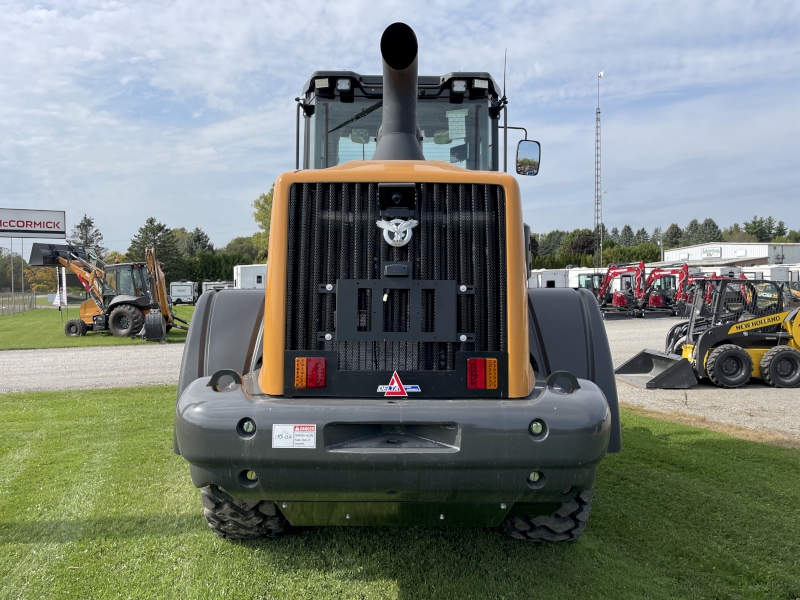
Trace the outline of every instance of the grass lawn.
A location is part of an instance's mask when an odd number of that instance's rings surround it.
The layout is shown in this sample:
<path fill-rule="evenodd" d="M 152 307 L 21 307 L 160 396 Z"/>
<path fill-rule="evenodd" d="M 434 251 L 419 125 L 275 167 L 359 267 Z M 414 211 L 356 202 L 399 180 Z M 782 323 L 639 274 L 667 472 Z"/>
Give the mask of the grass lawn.
<path fill-rule="evenodd" d="M 29 311 L 25 313 L 0 317 L 0 350 L 19 349 L 31 349 L 123 345 L 139 344 L 146 343 L 139 339 L 114 337 L 108 332 L 89 332 L 84 336 L 76 338 L 65 336 L 64 325 L 68 320 L 79 316 L 78 307 L 70 307 L 68 311 L 60 312 L 56 309 L 46 308 Z M 186 332 L 175 327 L 167 335 L 167 343 L 181 343 L 185 341 Z M 175 314 L 189 322 L 194 309 L 193 306 L 181 305 L 174 307 Z"/>
<path fill-rule="evenodd" d="M 0 597 L 5 598 L 551 598 L 796 598 L 800 597 L 800 453 L 624 412 L 624 453 L 607 458 L 599 469 L 593 513 L 584 537 L 572 544 L 535 545 L 508 539 L 498 530 L 475 528 L 301 528 L 278 540 L 238 543 L 220 541 L 206 528 L 197 491 L 192 487 L 184 461 L 171 453 L 174 386 L 129 390 L 70 391 L 0 395 Z"/>

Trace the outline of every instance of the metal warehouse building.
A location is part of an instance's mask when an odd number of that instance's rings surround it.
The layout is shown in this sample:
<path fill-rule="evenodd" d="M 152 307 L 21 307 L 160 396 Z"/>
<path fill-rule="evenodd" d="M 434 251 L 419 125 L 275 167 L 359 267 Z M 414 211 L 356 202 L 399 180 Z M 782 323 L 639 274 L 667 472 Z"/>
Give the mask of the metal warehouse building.
<path fill-rule="evenodd" d="M 706 244 L 696 245 L 664 251 L 664 262 L 680 262 L 709 261 L 737 266 L 771 264 L 793 264 L 800 263 L 800 243 L 753 243 L 716 242 Z"/>

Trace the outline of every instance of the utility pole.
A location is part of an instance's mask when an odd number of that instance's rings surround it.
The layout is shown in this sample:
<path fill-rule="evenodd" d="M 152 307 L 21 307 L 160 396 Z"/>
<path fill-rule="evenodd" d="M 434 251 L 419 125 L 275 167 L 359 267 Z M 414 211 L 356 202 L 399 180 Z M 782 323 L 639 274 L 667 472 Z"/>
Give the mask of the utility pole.
<path fill-rule="evenodd" d="M 597 86 L 596 132 L 595 147 L 595 191 L 594 214 L 594 229 L 599 237 L 599 252 L 595 253 L 596 260 L 595 261 L 596 266 L 602 268 L 603 264 L 603 230 L 602 207 L 602 189 L 601 166 L 601 122 L 600 99 L 600 81 L 603 77 L 603 72 L 598 73 Z"/>

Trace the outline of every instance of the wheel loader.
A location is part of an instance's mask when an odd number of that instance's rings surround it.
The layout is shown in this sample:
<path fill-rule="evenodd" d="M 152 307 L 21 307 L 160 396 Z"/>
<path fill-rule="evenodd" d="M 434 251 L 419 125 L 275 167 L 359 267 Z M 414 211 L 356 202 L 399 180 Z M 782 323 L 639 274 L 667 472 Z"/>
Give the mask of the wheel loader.
<path fill-rule="evenodd" d="M 41 266 L 64 267 L 74 274 L 90 296 L 80 307 L 79 318 L 71 319 L 65 324 L 65 335 L 72 337 L 84 336 L 89 331 L 110 331 L 115 337 L 127 337 L 141 335 L 148 341 L 163 341 L 172 326 L 188 330 L 188 323 L 172 313 L 163 272 L 153 249 L 146 249 L 144 262 L 106 264 L 82 246 L 63 244 L 36 244 L 31 248 L 30 266 Z"/>
<path fill-rule="evenodd" d="M 793 307 L 784 283 L 762 280 L 706 279 L 697 281 L 690 320 L 674 325 L 666 336 L 665 353 L 646 349 L 619 367 L 616 372 L 618 378 L 641 387 L 667 389 L 692 387 L 699 379 L 706 378 L 721 388 L 739 388 L 755 377 L 774 387 L 800 387 L 800 308 Z"/>
<path fill-rule="evenodd" d="M 611 356 L 598 304 L 588 290 L 527 290 L 530 256 L 516 177 L 499 171 L 500 117 L 506 102 L 489 73 L 467 72 L 417 77 L 417 37 L 405 23 L 389 25 L 381 37 L 382 77 L 346 71 L 317 71 L 306 84 L 299 106 L 305 121 L 304 168 L 283 174 L 275 181 L 266 290 L 211 290 L 200 297 L 185 344 L 175 417 L 174 450 L 185 458 L 211 531 L 227 539 L 274 537 L 294 526 L 416 525 L 501 527 L 512 537 L 533 542 L 574 540 L 583 532 L 589 516 L 597 465 L 606 454 L 621 449 L 621 432 Z M 523 176 L 539 172 L 539 144 L 528 140 L 517 147 Z"/>

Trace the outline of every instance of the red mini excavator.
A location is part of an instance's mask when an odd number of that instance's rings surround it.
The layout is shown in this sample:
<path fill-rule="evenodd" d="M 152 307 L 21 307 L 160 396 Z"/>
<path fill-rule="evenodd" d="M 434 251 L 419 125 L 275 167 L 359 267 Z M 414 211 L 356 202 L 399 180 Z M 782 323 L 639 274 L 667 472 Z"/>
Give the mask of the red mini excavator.
<path fill-rule="evenodd" d="M 640 312 L 636 302 L 642 298 L 645 268 L 644 261 L 636 264 L 618 266 L 610 264 L 597 294 L 598 302 L 603 312 L 621 312 L 639 316 Z M 610 293 L 609 289 L 613 280 L 630 273 L 633 277 L 633 286 L 629 281 L 623 282 L 623 290 Z"/>

